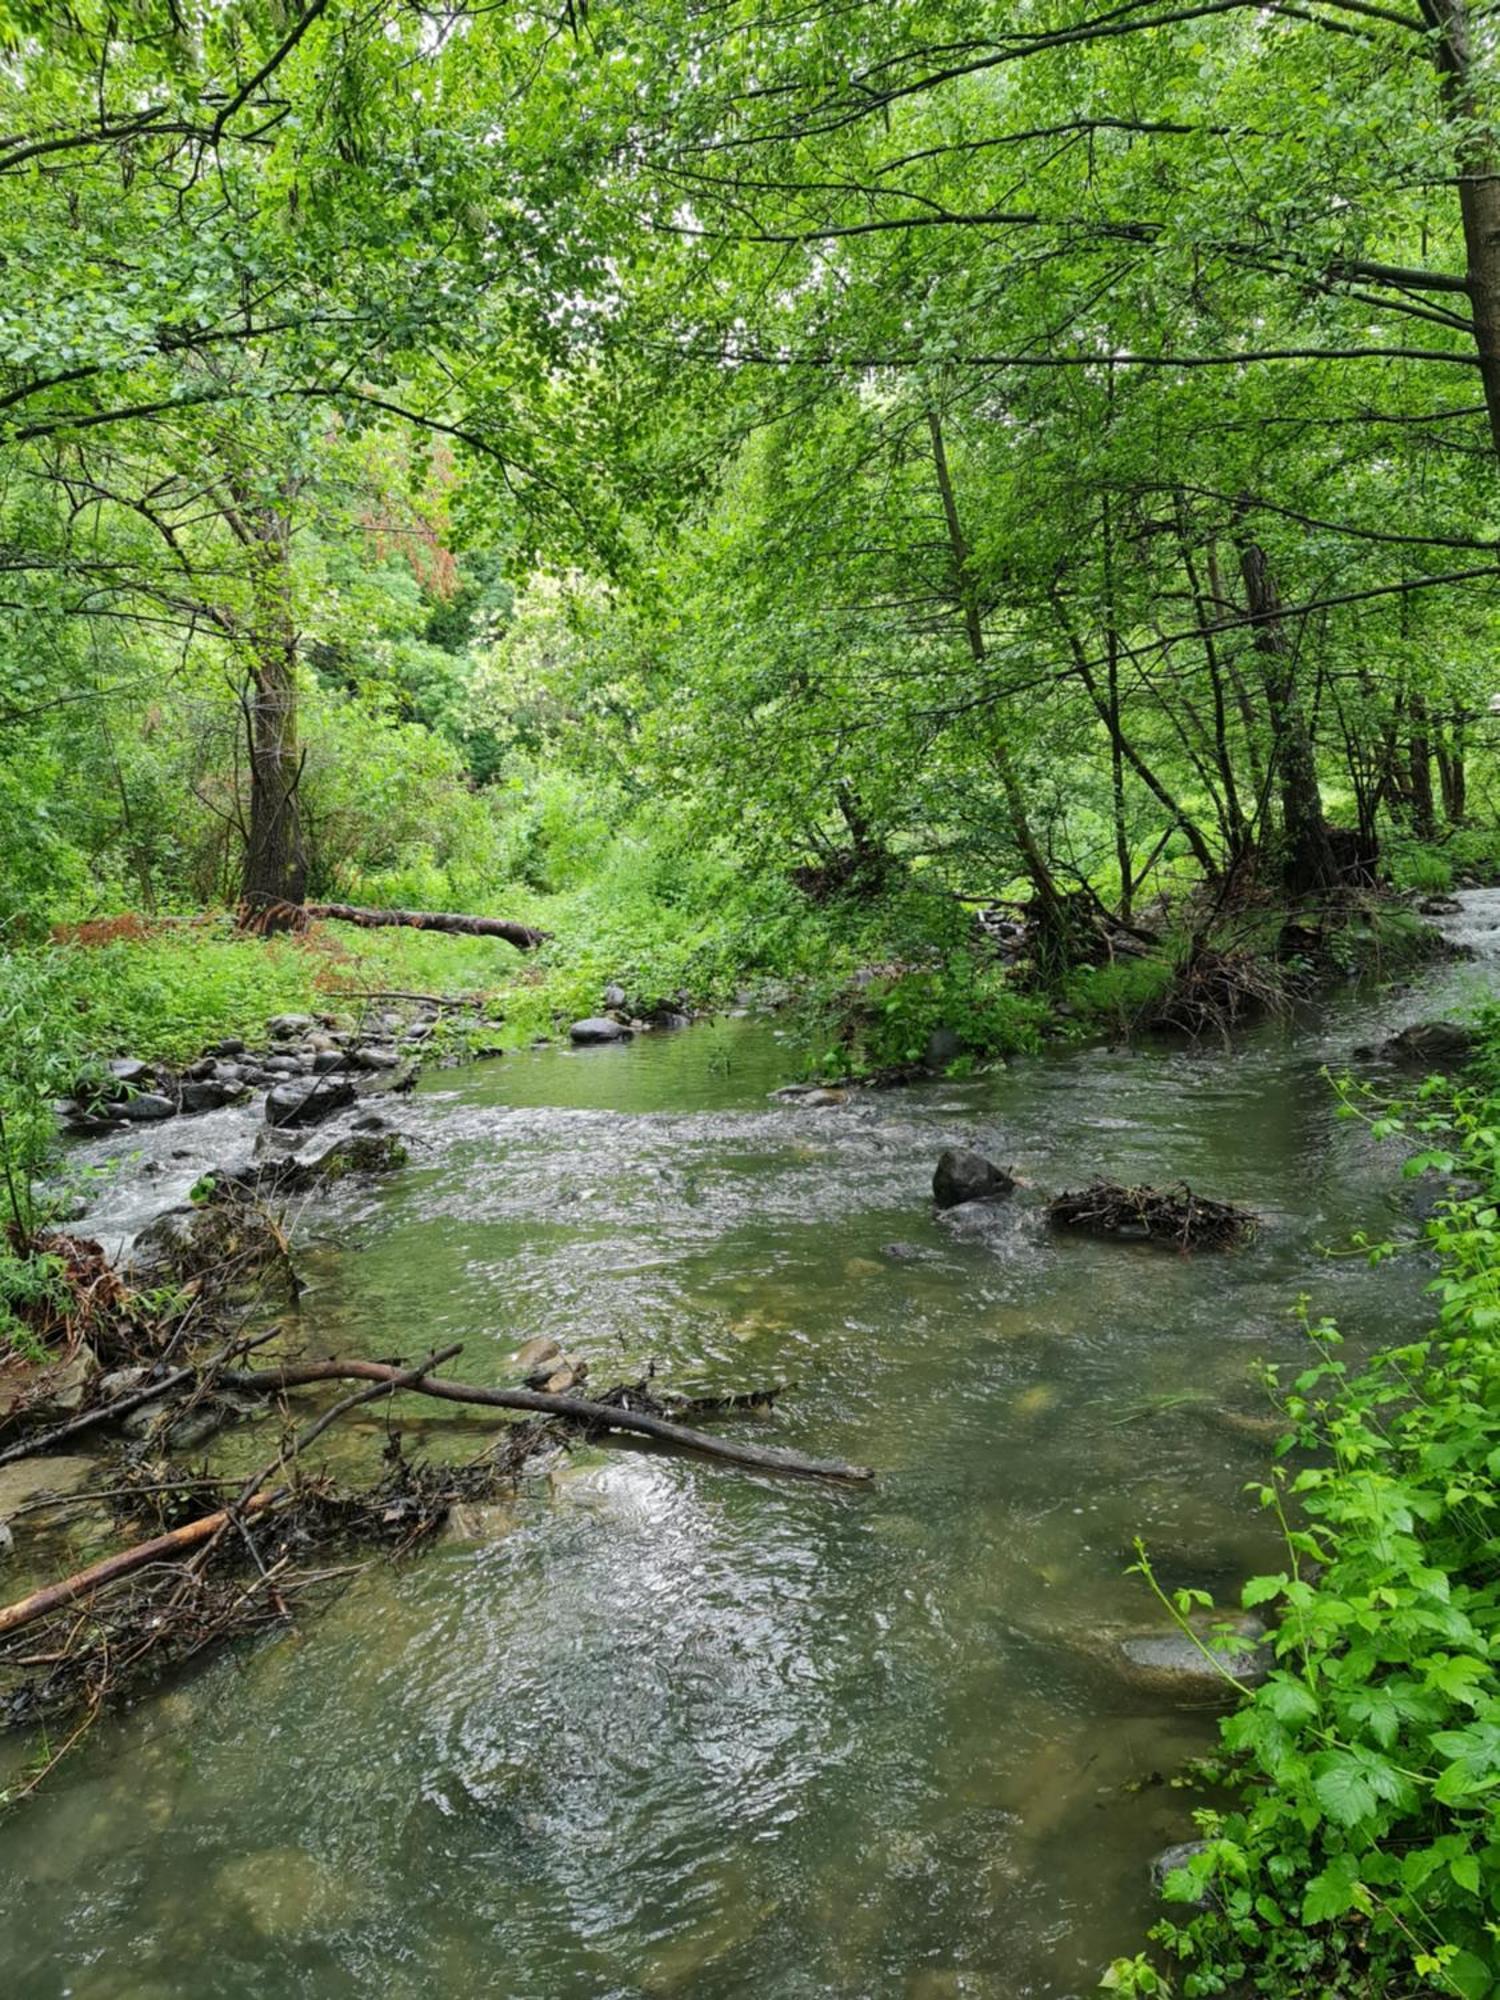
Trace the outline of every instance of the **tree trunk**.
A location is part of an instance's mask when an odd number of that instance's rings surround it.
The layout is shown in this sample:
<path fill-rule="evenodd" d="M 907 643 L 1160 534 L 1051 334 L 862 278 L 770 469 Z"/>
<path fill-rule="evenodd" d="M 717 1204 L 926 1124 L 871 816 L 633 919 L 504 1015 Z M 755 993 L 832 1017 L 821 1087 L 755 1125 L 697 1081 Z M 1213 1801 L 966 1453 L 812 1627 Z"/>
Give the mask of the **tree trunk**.
<path fill-rule="evenodd" d="M 1338 872 L 1322 807 L 1313 739 L 1297 684 L 1295 653 L 1282 621 L 1280 601 L 1264 550 L 1248 533 L 1239 543 L 1241 568 L 1256 650 L 1260 656 L 1273 735 L 1273 757 L 1282 810 L 1283 877 L 1286 888 L 1297 897 L 1337 888 Z"/>
<path fill-rule="evenodd" d="M 450 913 L 375 908 L 329 903 L 313 903 L 297 914 L 312 920 L 341 921 L 367 928 L 408 927 L 450 934 L 500 938 L 521 950 L 534 949 L 549 938 L 548 932 L 497 918 Z"/>
<path fill-rule="evenodd" d="M 252 627 L 247 636 L 250 656 L 246 713 L 250 769 L 250 816 L 242 885 L 242 903 L 261 929 L 287 928 L 306 893 L 307 859 L 298 793 L 302 771 L 297 728 L 297 638 L 291 595 L 289 522 L 281 511 L 261 510 L 253 528 Z"/>
<path fill-rule="evenodd" d="M 1431 745 L 1427 724 L 1428 720 L 1426 703 L 1423 697 L 1413 694 L 1411 701 L 1411 731 L 1408 741 L 1409 788 L 1414 830 L 1419 838 L 1429 840 L 1436 834 L 1436 818 L 1431 766 Z"/>
<path fill-rule="evenodd" d="M 1034 891 L 1047 949 L 1061 958 L 1067 957 L 1068 908 L 1031 826 L 1023 791 L 1003 732 L 997 733 L 992 755 L 1013 836 Z M 966 639 L 974 665 L 982 669 L 986 660 L 986 648 L 968 546 L 962 530 L 939 415 L 929 410 L 928 419 L 936 477 L 947 526 L 952 582 L 962 614 Z"/>
<path fill-rule="evenodd" d="M 1422 14 L 1435 32 L 1432 45 L 1445 102 L 1461 133 L 1455 152 L 1461 221 L 1466 255 L 1466 285 L 1472 313 L 1472 328 L 1494 448 L 1500 454 L 1500 152 L 1490 135 L 1489 112 L 1476 87 L 1468 0 L 1419 0 Z"/>
<path fill-rule="evenodd" d="M 1449 734 L 1440 733 L 1434 742 L 1445 818 L 1451 827 L 1460 827 L 1466 818 L 1466 770 L 1463 722 L 1455 717 Z"/>

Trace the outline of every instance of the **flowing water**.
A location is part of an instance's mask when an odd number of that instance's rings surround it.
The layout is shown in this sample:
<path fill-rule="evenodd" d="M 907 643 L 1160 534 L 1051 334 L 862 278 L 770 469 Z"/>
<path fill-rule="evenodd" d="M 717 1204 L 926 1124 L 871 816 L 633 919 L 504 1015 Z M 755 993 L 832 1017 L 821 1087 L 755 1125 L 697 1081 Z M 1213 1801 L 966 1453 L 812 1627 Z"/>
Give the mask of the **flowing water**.
<path fill-rule="evenodd" d="M 1108 1957 L 1137 1947 L 1153 1913 L 1149 1856 L 1190 1833 L 1190 1797 L 1161 1781 L 1212 1740 L 1213 1716 L 1140 1691 L 1119 1671 L 1117 1637 L 1159 1624 L 1129 1561 L 1140 1534 L 1168 1580 L 1225 1592 L 1277 1551 L 1247 1488 L 1267 1463 L 1253 1363 L 1305 1355 L 1291 1307 L 1305 1291 L 1362 1345 L 1421 1324 L 1423 1265 L 1325 1257 L 1355 1230 L 1410 1230 L 1413 1193 L 1361 1124 L 1339 1120 L 1320 1069 L 1381 1032 L 1478 996 L 1493 983 L 1483 957 L 1217 1050 L 1089 1048 L 822 1109 L 771 1100 L 789 1062 L 770 1024 L 735 1020 L 615 1049 L 538 1051 L 430 1079 L 400 1111 L 414 1164 L 381 1186 L 347 1187 L 302 1220 L 302 1345 L 388 1356 L 464 1339 L 456 1372 L 503 1380 L 518 1343 L 546 1332 L 589 1360 L 596 1385 L 655 1366 L 673 1388 L 795 1384 L 763 1437 L 876 1466 L 873 1490 L 833 1490 L 625 1448 L 580 1452 L 535 1478 L 471 1540 L 373 1568 L 300 1633 L 241 1651 L 99 1728 L 38 1798 L 0 1825 L 0 1990 L 32 2000 L 290 2000 L 290 1996 L 775 1996 L 1059 1996 L 1088 1993 Z M 1039 1201 L 1094 1174 L 1190 1184 L 1257 1209 L 1263 1231 L 1245 1253 L 1194 1258 L 1048 1235 Z M 91 1227 L 127 1231 L 247 1129 L 229 1112 L 131 1140 L 160 1170 L 101 1193 Z M 937 1151 L 972 1143 L 1030 1184 L 1008 1203 L 933 1216 L 928 1190 Z M 1485 955 L 1500 945 L 1500 894 L 1474 893 L 1452 928 Z"/>

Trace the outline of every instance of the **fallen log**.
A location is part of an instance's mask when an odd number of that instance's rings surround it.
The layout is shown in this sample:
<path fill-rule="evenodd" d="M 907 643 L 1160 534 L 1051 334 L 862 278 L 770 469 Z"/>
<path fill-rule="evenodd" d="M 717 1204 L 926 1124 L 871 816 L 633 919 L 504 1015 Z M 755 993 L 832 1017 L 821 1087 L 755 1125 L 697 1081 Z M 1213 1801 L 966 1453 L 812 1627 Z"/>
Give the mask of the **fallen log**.
<path fill-rule="evenodd" d="M 308 920 L 347 922 L 364 928 L 409 927 L 451 934 L 499 938 L 523 951 L 533 950 L 547 940 L 550 932 L 502 919 L 454 913 L 383 909 L 334 903 L 309 903 L 303 907 Z"/>
<path fill-rule="evenodd" d="M 0 1637 L 5 1637 L 92 1592 L 163 1559 L 174 1558 L 219 1534 L 237 1515 L 259 1514 L 287 1496 L 286 1488 L 252 1494 L 237 1510 L 223 1509 L 114 1554 L 0 1609 Z"/>
<path fill-rule="evenodd" d="M 643 1411 L 542 1391 L 496 1388 L 428 1376 L 410 1385 L 408 1392 L 450 1401 L 567 1419 L 595 1430 L 618 1430 L 642 1435 L 673 1447 L 759 1471 L 859 1484 L 874 1479 L 873 1469 L 842 1461 L 814 1459 L 782 1447 L 762 1447 L 715 1437 Z M 217 1379 L 222 1387 L 246 1393 L 270 1393 L 320 1382 L 353 1379 L 395 1384 L 405 1372 L 387 1363 L 358 1360 L 328 1360 L 253 1371 L 224 1371 Z"/>

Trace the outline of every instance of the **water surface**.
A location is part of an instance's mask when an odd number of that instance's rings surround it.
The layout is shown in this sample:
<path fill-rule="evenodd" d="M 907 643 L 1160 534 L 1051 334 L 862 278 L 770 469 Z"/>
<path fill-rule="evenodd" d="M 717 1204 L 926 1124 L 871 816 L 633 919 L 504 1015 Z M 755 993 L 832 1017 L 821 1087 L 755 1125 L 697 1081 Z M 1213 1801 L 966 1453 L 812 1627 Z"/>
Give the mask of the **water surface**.
<path fill-rule="evenodd" d="M 675 1388 L 794 1383 L 766 1438 L 878 1467 L 873 1491 L 828 1491 L 629 1449 L 581 1452 L 529 1481 L 489 1537 L 374 1569 L 304 1631 L 239 1653 L 104 1726 L 29 1808 L 0 1825 L 4 1989 L 32 2000 L 330 1996 L 824 1996 L 1080 1996 L 1152 1920 L 1149 1855 L 1189 1832 L 1190 1799 L 1160 1782 L 1212 1738 L 1212 1718 L 1137 1693 L 1112 1661 L 1117 1636 L 1155 1623 L 1130 1555 L 1142 1534 L 1169 1580 L 1225 1590 L 1276 1554 L 1264 1517 L 1245 1495 L 1267 1452 L 1242 1422 L 1268 1408 L 1251 1368 L 1306 1353 L 1292 1307 L 1305 1291 L 1362 1345 L 1421 1324 L 1424 1267 L 1324 1257 L 1356 1229 L 1409 1231 L 1412 1196 L 1362 1125 L 1339 1121 L 1321 1070 L 1376 1034 L 1484 991 L 1485 962 L 1426 973 L 1409 991 L 1337 1000 L 1315 1023 L 1265 1028 L 1234 1051 L 1090 1048 L 1018 1063 L 990 1075 L 809 1109 L 770 1098 L 789 1061 L 770 1024 L 731 1021 L 616 1049 L 539 1051 L 431 1079 L 400 1112 L 414 1164 L 301 1218 L 302 1342 L 311 1352 L 411 1353 L 462 1338 L 461 1372 L 503 1378 L 518 1343 L 546 1332 L 589 1360 L 595 1384 L 656 1369 Z M 1038 1217 L 1044 1194 L 1095 1174 L 1189 1183 L 1258 1210 L 1263 1232 L 1244 1254 L 1186 1260 L 1148 1248 L 1055 1239 Z M 928 1194 L 937 1151 L 975 1144 L 1029 1184 L 1011 1203 L 935 1217 Z M 224 1113 L 142 1141 L 159 1152 L 155 1208 L 247 1129 Z M 100 1195 L 97 1226 L 134 1227 L 146 1197 L 137 1178 Z M 1500 896 L 1475 895 L 1454 927 L 1490 948 Z"/>

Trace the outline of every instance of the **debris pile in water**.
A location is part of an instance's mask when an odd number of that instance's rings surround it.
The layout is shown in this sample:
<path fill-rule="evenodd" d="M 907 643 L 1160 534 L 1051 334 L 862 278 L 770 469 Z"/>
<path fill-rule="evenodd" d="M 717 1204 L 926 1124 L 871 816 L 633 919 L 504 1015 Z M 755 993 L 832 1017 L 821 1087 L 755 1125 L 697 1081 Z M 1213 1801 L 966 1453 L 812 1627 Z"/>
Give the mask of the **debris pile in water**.
<path fill-rule="evenodd" d="M 1160 1242 L 1185 1251 L 1197 1248 L 1226 1249 L 1247 1241 L 1256 1231 L 1257 1219 L 1250 1211 L 1195 1194 L 1184 1184 L 1164 1190 L 1146 1186 L 1129 1187 L 1098 1179 L 1082 1190 L 1061 1193 L 1048 1204 L 1047 1217 L 1055 1226 L 1128 1240 Z"/>

